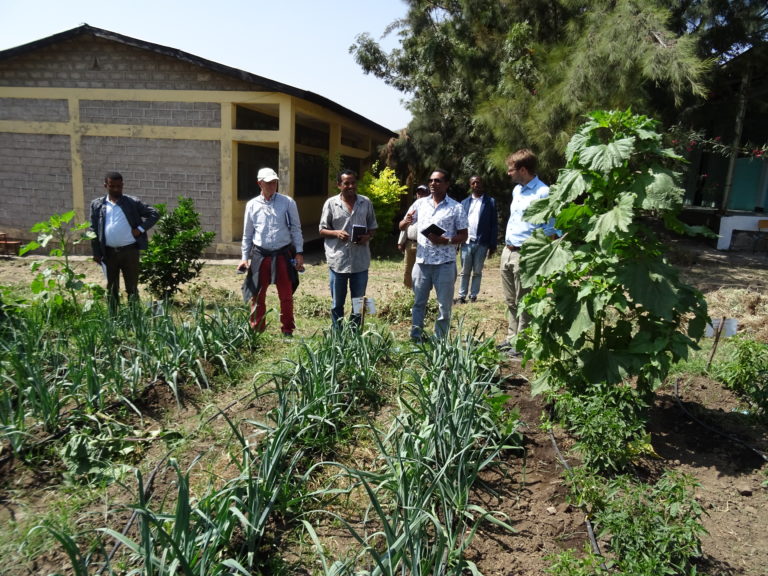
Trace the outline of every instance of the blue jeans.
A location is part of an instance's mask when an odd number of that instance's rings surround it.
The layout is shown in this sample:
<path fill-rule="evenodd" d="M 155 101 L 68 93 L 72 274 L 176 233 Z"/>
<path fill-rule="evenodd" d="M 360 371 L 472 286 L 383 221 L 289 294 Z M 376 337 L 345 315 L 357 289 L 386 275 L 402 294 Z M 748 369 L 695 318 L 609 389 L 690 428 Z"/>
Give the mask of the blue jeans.
<path fill-rule="evenodd" d="M 482 277 L 482 273 L 484 265 L 488 252 L 488 247 L 472 240 L 470 243 L 465 243 L 461 245 L 461 267 L 459 297 L 466 298 L 468 290 L 470 298 L 475 299 L 479 293 Z M 470 275 L 471 277 L 471 289 L 470 286 Z"/>
<path fill-rule="evenodd" d="M 434 332 L 436 337 L 443 338 L 447 336 L 450 325 L 454 289 L 457 272 L 455 261 L 434 265 L 415 263 L 412 274 L 414 297 L 414 305 L 412 311 L 412 319 L 411 338 L 417 339 L 422 337 L 426 309 L 430 293 L 434 286 L 438 304 L 438 316 L 435 322 Z"/>
<path fill-rule="evenodd" d="M 329 268 L 330 276 L 330 288 L 332 300 L 331 316 L 333 328 L 339 328 L 344 315 L 344 306 L 348 290 L 351 298 L 365 297 L 368 279 L 368 270 L 354 273 L 338 273 Z M 349 317 L 354 325 L 360 326 L 362 318 L 360 314 L 353 314 Z"/>

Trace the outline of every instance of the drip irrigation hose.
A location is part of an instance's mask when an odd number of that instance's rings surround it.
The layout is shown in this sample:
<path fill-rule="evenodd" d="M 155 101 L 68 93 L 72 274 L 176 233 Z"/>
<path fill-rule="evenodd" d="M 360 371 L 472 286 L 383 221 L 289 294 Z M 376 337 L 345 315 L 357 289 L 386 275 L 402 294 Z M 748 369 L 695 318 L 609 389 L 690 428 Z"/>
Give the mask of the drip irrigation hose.
<path fill-rule="evenodd" d="M 585 513 L 585 523 L 591 547 L 594 554 L 601 558 L 601 569 L 609 570 L 603 559 L 603 556 L 596 538 L 592 524 L 587 513 Z M 548 430 L 550 441 L 555 451 L 556 458 L 565 469 L 570 472 L 572 468 L 565 458 L 560 450 L 556 440 L 552 431 L 551 425 Z M 553 405 L 546 409 L 548 421 L 553 424 Z M 518 376 L 526 382 L 530 381 L 522 375 Z"/>
<path fill-rule="evenodd" d="M 679 388 L 680 378 L 675 380 L 674 387 L 674 393 L 676 402 L 679 408 L 692 420 L 707 430 L 738 444 L 754 453 L 768 463 L 768 455 L 750 445 L 738 438 L 706 423 L 692 414 L 683 404 L 679 394 Z"/>
<path fill-rule="evenodd" d="M 601 558 L 601 568 L 608 571 L 608 568 L 603 559 L 603 556 L 596 538 L 593 527 L 588 515 L 585 512 L 585 524 L 593 553 Z M 570 472 L 573 469 L 565 459 L 558 446 L 551 427 L 549 427 L 548 432 L 549 437 L 556 454 L 557 459 L 566 470 Z M 552 422 L 551 415 L 551 410 L 548 410 L 549 421 Z"/>

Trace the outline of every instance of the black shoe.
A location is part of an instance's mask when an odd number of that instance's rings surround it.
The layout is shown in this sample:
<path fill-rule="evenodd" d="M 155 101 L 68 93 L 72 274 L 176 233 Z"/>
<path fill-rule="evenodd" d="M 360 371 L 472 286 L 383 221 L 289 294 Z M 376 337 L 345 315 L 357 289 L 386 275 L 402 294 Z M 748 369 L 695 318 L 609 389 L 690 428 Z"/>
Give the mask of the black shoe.
<path fill-rule="evenodd" d="M 522 353 L 511 347 L 505 351 L 505 353 L 508 357 L 513 358 L 518 358 L 522 357 Z"/>
<path fill-rule="evenodd" d="M 477 297 L 475 296 L 470 296 L 469 301 L 473 303 L 475 303 L 477 301 Z"/>
<path fill-rule="evenodd" d="M 460 297 L 454 302 L 461 304 L 466 304 L 467 301 L 465 297 Z"/>
<path fill-rule="evenodd" d="M 503 351 L 514 350 L 514 349 L 510 343 L 506 340 L 505 340 L 496 346 L 497 350 Z"/>

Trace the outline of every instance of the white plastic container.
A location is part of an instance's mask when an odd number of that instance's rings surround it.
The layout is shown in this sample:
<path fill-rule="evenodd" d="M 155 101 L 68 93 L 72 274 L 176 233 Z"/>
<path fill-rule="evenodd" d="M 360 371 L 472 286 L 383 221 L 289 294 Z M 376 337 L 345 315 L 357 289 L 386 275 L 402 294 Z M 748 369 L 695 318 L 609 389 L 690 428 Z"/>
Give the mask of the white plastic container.
<path fill-rule="evenodd" d="M 738 321 L 734 318 L 726 318 L 722 330 L 721 337 L 730 337 L 736 334 L 738 327 Z M 722 319 L 713 319 L 711 324 L 707 324 L 705 331 L 705 337 L 714 337 L 720 325 Z"/>
<path fill-rule="evenodd" d="M 372 315 L 376 313 L 375 302 L 373 298 L 357 297 L 359 298 L 352 298 L 352 310 L 353 314 L 361 314 L 363 307 L 365 307 L 367 313 Z"/>

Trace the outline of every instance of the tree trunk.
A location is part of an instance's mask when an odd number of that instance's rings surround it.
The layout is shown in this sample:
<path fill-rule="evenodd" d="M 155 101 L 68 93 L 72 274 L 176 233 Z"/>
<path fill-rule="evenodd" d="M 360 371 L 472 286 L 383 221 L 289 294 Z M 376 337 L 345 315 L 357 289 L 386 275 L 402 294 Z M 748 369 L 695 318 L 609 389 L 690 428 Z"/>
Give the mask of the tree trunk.
<path fill-rule="evenodd" d="M 747 93 L 750 81 L 750 73 L 748 65 L 743 72 L 739 93 L 739 105 L 734 130 L 735 130 L 724 188 L 723 198 L 721 203 L 720 214 L 727 214 L 729 198 L 731 193 L 736 163 L 741 145 L 741 141 L 743 130 L 743 123 L 746 112 L 747 102 Z"/>

